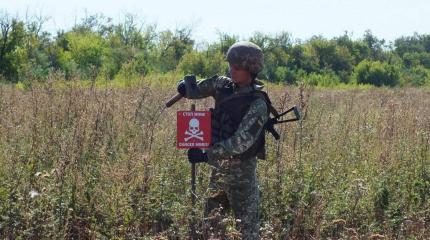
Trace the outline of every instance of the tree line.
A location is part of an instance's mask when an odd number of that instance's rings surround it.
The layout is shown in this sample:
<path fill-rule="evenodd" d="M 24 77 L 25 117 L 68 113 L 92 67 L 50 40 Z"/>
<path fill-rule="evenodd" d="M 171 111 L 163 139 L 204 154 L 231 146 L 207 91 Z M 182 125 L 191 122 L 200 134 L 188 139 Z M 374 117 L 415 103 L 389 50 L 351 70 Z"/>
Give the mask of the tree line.
<path fill-rule="evenodd" d="M 53 72 L 62 74 L 66 80 L 76 78 L 90 80 L 102 79 L 109 80 L 119 78 L 128 79 L 145 76 L 152 73 L 162 74 L 171 72 L 190 73 L 203 77 L 227 73 L 228 67 L 224 57 L 229 47 L 236 41 L 247 40 L 254 42 L 262 48 L 265 55 L 265 67 L 258 77 L 269 81 L 294 84 L 304 81 L 309 84 L 319 86 L 333 86 L 341 84 L 369 84 L 377 86 L 430 86 L 430 35 L 417 33 L 412 36 L 403 36 L 390 43 L 377 37 L 369 30 L 361 38 L 355 39 L 348 33 L 329 39 L 322 36 L 314 36 L 306 40 L 295 40 L 288 31 L 271 34 L 257 32 L 247 39 L 242 39 L 238 36 L 220 32 L 216 41 L 209 43 L 200 43 L 192 38 L 192 28 L 188 27 L 159 31 L 154 24 L 141 24 L 134 15 L 125 14 L 122 22 L 114 23 L 112 19 L 99 14 L 84 17 L 69 30 L 60 30 L 53 34 L 42 29 L 48 19 L 44 17 L 29 17 L 25 19 L 13 17 L 4 12 L 0 14 L 0 81 L 14 83 L 35 79 L 42 81 Z"/>

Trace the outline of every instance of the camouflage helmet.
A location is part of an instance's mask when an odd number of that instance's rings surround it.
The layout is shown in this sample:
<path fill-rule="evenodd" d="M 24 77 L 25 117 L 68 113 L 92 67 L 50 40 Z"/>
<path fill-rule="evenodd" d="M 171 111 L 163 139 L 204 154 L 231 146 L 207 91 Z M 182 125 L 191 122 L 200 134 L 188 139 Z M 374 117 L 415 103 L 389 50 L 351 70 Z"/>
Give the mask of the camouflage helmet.
<path fill-rule="evenodd" d="M 245 41 L 241 41 L 234 44 L 228 49 L 226 59 L 231 64 L 236 64 L 246 69 L 250 72 L 254 74 L 258 74 L 262 70 L 264 58 L 261 48 L 254 43 Z"/>

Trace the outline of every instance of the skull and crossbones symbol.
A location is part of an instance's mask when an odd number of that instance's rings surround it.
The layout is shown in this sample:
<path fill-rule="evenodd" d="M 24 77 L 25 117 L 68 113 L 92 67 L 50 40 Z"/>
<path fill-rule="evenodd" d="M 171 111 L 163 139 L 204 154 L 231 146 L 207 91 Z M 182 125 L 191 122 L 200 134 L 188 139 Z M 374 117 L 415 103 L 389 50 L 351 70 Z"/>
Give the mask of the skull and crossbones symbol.
<path fill-rule="evenodd" d="M 185 131 L 185 135 L 189 136 L 184 139 L 185 141 L 189 141 L 190 139 L 195 138 L 200 140 L 203 141 L 203 131 L 200 130 L 200 123 L 198 119 L 196 118 L 192 118 L 189 122 L 189 126 L 188 130 Z"/>

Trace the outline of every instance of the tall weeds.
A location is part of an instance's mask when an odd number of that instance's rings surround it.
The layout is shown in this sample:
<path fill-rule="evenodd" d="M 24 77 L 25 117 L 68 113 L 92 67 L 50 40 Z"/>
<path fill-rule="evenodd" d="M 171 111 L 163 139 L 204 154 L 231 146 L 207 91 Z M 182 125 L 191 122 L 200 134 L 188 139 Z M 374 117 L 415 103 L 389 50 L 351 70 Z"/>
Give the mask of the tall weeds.
<path fill-rule="evenodd" d="M 6 85 L 0 85 L 0 237 L 8 239 L 74 238 L 85 239 L 137 239 L 151 238 L 182 239 L 189 235 L 188 218 L 191 211 L 189 176 L 190 170 L 184 152 L 175 148 L 176 110 L 189 109 L 189 102 L 183 100 L 171 109 L 163 109 L 164 101 L 175 92 L 163 86 L 141 84 L 132 88 L 85 87 L 74 81 L 66 82 L 59 87 L 53 80 L 43 84 L 32 84 L 25 91 Z M 268 160 L 259 162 L 258 171 L 262 196 L 261 212 L 262 236 L 268 239 L 310 239 L 371 238 L 384 237 L 390 239 L 405 238 L 430 239 L 430 91 L 417 89 L 315 90 L 302 86 L 298 88 L 273 87 L 269 89 L 272 100 L 279 110 L 294 105 L 301 106 L 303 117 L 302 122 L 276 126 L 283 137 L 277 143 L 267 136 Z M 201 221 L 209 173 L 209 166 L 199 165 L 197 180 L 198 212 Z M 197 109 L 205 109 L 212 105 L 211 99 L 197 102 Z M 235 238 L 234 229 L 228 227 L 227 237 Z M 231 227 L 235 221 L 224 221 Z"/>

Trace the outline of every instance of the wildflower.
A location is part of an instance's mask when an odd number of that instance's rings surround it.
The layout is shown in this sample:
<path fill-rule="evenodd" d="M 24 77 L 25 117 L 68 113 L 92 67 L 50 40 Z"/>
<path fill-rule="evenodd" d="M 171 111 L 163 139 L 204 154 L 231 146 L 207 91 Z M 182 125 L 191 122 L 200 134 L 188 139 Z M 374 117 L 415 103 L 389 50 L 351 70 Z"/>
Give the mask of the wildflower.
<path fill-rule="evenodd" d="M 29 192 L 30 198 L 34 198 L 38 196 L 39 195 L 40 195 L 37 191 L 33 190 L 32 190 Z"/>

